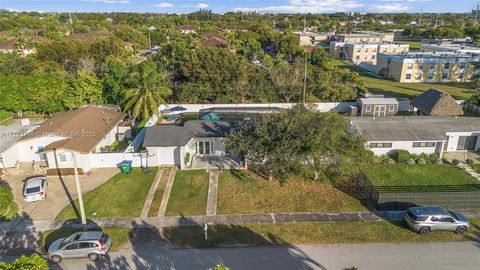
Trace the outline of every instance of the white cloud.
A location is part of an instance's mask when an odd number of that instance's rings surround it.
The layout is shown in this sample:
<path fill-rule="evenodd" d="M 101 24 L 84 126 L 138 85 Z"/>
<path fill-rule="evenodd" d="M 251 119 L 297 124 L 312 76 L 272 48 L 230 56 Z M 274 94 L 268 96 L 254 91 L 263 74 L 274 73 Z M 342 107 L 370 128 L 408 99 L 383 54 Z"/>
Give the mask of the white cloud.
<path fill-rule="evenodd" d="M 203 8 L 207 8 L 210 6 L 207 4 L 203 3 L 199 3 L 193 6 L 193 7 L 198 8 L 205 9 Z"/>
<path fill-rule="evenodd" d="M 370 8 L 371 11 L 383 13 L 399 12 L 403 12 L 409 10 L 410 8 L 410 7 L 405 5 L 399 4 L 391 4 L 387 5 L 372 5 Z"/>
<path fill-rule="evenodd" d="M 85 2 L 102 2 L 108 4 L 129 4 L 130 2 L 130 0 L 82 0 Z"/>
<path fill-rule="evenodd" d="M 234 10 L 241 11 L 255 11 L 263 13 L 308 13 L 339 12 L 352 10 L 353 9 L 357 9 L 364 6 L 364 4 L 360 3 L 356 0 L 290 0 L 288 5 L 272 6 L 257 8 L 250 8 L 246 7 L 242 8 L 237 8 Z"/>
<path fill-rule="evenodd" d="M 174 5 L 170 3 L 166 2 L 162 2 L 162 3 L 155 4 L 154 6 L 161 8 L 167 8 L 174 7 Z"/>

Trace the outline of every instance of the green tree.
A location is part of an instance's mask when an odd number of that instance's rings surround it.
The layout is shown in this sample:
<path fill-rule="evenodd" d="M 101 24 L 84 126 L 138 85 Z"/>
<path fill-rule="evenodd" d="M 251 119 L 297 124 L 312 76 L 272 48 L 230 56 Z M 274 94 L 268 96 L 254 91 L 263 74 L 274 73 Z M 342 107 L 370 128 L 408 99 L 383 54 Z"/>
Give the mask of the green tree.
<path fill-rule="evenodd" d="M 66 94 L 64 101 L 65 107 L 71 109 L 75 109 L 80 107 L 86 104 L 100 104 L 104 102 L 102 94 L 102 83 L 93 73 L 81 72 L 75 77 L 72 77 L 69 82 L 70 86 Z"/>
<path fill-rule="evenodd" d="M 102 82 L 103 86 L 103 93 L 104 97 L 108 103 L 115 104 L 123 104 L 124 102 L 123 92 L 125 88 L 124 85 L 127 73 L 127 68 L 123 62 L 119 59 L 111 56 L 106 58 L 102 74 L 103 80 Z"/>
<path fill-rule="evenodd" d="M 124 96 L 126 100 L 124 111 L 129 111 L 134 119 L 140 116 L 144 119 L 146 119 L 153 114 L 157 114 L 159 104 L 166 104 L 166 98 L 172 94 L 171 89 L 167 86 L 167 82 L 164 74 L 157 71 L 154 65 L 145 61 L 134 67 L 133 71 L 128 75 L 127 82 L 129 88 L 124 91 Z"/>
<path fill-rule="evenodd" d="M 23 255 L 19 258 L 16 259 L 10 263 L 2 262 L 0 262 L 0 269 L 9 270 L 48 270 L 48 267 L 47 260 L 43 258 L 37 254 L 32 254 L 34 255 L 28 256 Z"/>
<path fill-rule="evenodd" d="M 216 265 L 214 268 L 209 268 L 209 270 L 227 270 L 231 269 L 226 266 L 221 264 Z"/>
<path fill-rule="evenodd" d="M 247 160 L 251 163 L 263 166 L 272 176 L 277 178 L 281 181 L 285 181 L 288 174 L 294 172 L 301 173 L 316 180 L 325 179 L 332 181 L 337 181 L 356 174 L 369 160 L 368 153 L 364 148 L 364 142 L 351 132 L 348 118 L 335 113 L 320 113 L 298 104 L 293 109 L 274 114 L 267 114 L 255 119 L 249 124 L 243 126 L 228 136 L 225 147 L 232 153 L 246 155 Z"/>
<path fill-rule="evenodd" d="M 298 62 L 301 62 L 296 60 L 296 63 L 292 65 L 284 61 L 276 59 L 269 69 L 270 76 L 274 86 L 279 98 L 283 102 L 300 102 L 302 98 L 303 91 L 304 69 L 304 64 Z"/>

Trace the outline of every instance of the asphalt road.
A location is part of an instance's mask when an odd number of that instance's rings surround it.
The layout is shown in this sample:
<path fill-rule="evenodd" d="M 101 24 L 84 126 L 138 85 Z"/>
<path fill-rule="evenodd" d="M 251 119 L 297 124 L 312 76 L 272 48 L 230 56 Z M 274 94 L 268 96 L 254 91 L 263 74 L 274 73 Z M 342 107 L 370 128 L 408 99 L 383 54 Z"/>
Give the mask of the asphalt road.
<path fill-rule="evenodd" d="M 312 246 L 278 247 L 255 247 L 211 249 L 171 249 L 161 245 L 149 244 L 136 247 L 132 246 L 111 254 L 94 263 L 84 259 L 74 259 L 66 260 L 53 269 L 198 269 L 206 270 L 220 262 L 228 266 L 233 270 L 242 269 L 273 269 L 277 270 L 286 269 L 342 269 L 354 266 L 361 270 L 367 269 L 371 270 L 382 269 L 396 270 L 417 269 L 445 269 L 480 270 L 480 243 L 466 242 L 436 243 L 406 244 L 320 245 Z"/>

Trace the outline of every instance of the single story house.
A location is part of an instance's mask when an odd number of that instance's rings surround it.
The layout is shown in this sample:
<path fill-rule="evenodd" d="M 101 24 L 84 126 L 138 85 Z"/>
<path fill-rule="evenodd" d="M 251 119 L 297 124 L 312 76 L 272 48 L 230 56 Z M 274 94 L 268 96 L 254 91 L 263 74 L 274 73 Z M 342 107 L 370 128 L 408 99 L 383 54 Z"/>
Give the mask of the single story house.
<path fill-rule="evenodd" d="M 73 168 L 74 164 L 73 153 L 75 156 L 77 166 L 84 171 L 88 171 L 93 167 L 90 161 L 90 154 L 102 152 L 105 147 L 109 146 L 117 140 L 117 135 L 126 132 L 121 128 L 130 128 L 120 124 L 125 116 L 116 106 L 87 105 L 79 109 L 60 113 L 45 121 L 37 128 L 29 132 L 22 137 L 18 139 L 12 147 L 12 154 L 14 158 L 9 159 L 9 162 L 4 164 L 7 167 L 13 167 L 16 162 L 37 162 L 41 165 L 51 168 Z"/>
<path fill-rule="evenodd" d="M 143 145 L 147 150 L 149 155 L 148 166 L 177 166 L 182 169 L 191 168 L 198 158 L 228 157 L 224 142 L 229 133 L 239 126 L 236 122 L 192 120 L 194 121 L 187 121 L 183 126 L 171 125 L 157 125 L 149 127 L 148 126 Z M 195 166 L 197 169 L 202 167 Z"/>
<path fill-rule="evenodd" d="M 394 116 L 397 114 L 399 106 L 399 102 L 394 98 L 374 97 L 369 98 L 358 98 L 357 102 L 359 110 L 358 115 L 363 116 L 383 117 L 386 116 Z"/>
<path fill-rule="evenodd" d="M 409 104 L 416 109 L 418 115 L 445 116 L 460 116 L 464 114 L 463 109 L 451 95 L 441 90 L 432 88 L 413 99 Z"/>
<path fill-rule="evenodd" d="M 31 132 L 39 126 L 35 124 L 30 124 L 29 119 L 23 119 L 19 122 L 8 126 L 0 126 L 0 169 L 11 167 L 15 167 L 16 164 L 19 159 L 19 154 L 15 146 L 16 141 L 27 133 Z"/>
<path fill-rule="evenodd" d="M 480 151 L 480 118 L 476 117 L 442 117 L 420 116 L 414 116 L 412 117 L 393 117 L 377 118 L 353 117 L 351 121 L 352 127 L 356 132 L 366 140 L 366 147 L 377 155 L 387 154 L 396 149 L 406 150 L 414 154 L 426 153 L 428 154 L 437 153 L 441 155 L 445 152 L 455 152 Z"/>

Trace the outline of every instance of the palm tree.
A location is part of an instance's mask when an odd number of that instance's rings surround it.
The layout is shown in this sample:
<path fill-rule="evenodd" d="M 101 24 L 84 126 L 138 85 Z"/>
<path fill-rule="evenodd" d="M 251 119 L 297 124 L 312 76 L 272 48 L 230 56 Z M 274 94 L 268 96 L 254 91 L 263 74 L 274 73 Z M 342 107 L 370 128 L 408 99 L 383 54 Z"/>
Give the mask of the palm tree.
<path fill-rule="evenodd" d="M 143 119 L 146 119 L 150 116 L 157 113 L 159 104 L 166 104 L 165 98 L 171 95 L 172 93 L 171 89 L 167 86 L 167 82 L 163 73 L 158 72 L 153 64 L 147 62 L 143 62 L 134 67 L 134 68 L 127 78 L 127 83 L 130 87 L 123 92 L 126 102 L 124 109 L 125 112 L 129 111 L 134 120 L 140 115 Z"/>

